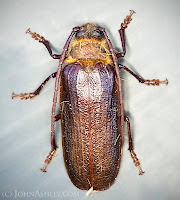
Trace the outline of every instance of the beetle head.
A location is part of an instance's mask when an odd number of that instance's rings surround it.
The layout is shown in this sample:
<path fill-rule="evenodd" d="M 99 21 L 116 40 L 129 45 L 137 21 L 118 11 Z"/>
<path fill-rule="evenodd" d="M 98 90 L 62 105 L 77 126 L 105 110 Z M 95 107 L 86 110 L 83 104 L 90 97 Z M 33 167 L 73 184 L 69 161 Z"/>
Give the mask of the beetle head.
<path fill-rule="evenodd" d="M 97 25 L 96 24 L 92 24 L 88 23 L 83 25 L 82 25 L 79 30 L 76 34 L 75 37 L 77 40 L 84 39 L 95 39 L 100 41 L 105 39 L 105 37 L 102 31 L 100 30 L 99 29 Z"/>

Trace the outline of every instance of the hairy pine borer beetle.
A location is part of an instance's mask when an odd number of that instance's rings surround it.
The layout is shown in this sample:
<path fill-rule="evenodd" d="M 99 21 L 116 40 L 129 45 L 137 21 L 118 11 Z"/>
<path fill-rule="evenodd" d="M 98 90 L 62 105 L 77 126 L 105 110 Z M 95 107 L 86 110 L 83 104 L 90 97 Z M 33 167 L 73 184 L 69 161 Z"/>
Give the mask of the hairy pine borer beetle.
<path fill-rule="evenodd" d="M 55 85 L 55 89 L 53 101 L 51 123 L 51 150 L 45 161 L 45 165 L 41 170 L 45 172 L 47 166 L 51 161 L 56 151 L 57 146 L 55 140 L 54 125 L 55 121 L 61 120 L 62 132 L 62 141 L 64 160 L 68 174 L 73 184 L 80 189 L 85 190 L 106 190 L 112 185 L 119 171 L 121 156 L 121 151 L 124 141 L 124 121 L 127 122 L 130 154 L 135 164 L 138 168 L 140 176 L 144 173 L 142 169 L 133 148 L 129 117 L 124 115 L 121 78 L 119 69 L 124 69 L 134 76 L 139 82 L 148 85 L 153 85 L 168 84 L 168 80 L 161 81 L 158 79 L 146 80 L 138 76 L 128 68 L 118 63 L 117 59 L 125 56 L 126 50 L 124 34 L 125 30 L 132 19 L 131 17 L 135 12 L 131 10 L 130 13 L 124 20 L 119 31 L 123 51 L 117 53 L 114 49 L 106 33 L 105 29 L 94 24 L 89 23 L 73 29 L 65 45 L 61 55 L 53 54 L 49 42 L 44 37 L 32 32 L 28 28 L 27 33 L 31 34 L 33 38 L 44 44 L 52 58 L 60 60 L 58 70 L 47 78 L 44 81 L 35 92 L 31 93 L 12 94 L 12 98 L 18 97 L 21 99 L 30 99 L 38 95 L 45 84 L 52 78 L 56 78 Z M 55 110 L 58 91 L 60 94 L 60 114 L 55 116 Z"/>

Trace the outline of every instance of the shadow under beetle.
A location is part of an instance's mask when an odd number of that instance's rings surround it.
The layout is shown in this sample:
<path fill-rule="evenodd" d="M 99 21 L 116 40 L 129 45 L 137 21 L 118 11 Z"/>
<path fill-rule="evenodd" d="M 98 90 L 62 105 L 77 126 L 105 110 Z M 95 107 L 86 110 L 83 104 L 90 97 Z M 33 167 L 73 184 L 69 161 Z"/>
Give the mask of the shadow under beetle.
<path fill-rule="evenodd" d="M 130 122 L 128 116 L 124 116 L 121 78 L 119 69 L 124 69 L 134 76 L 139 82 L 148 85 L 168 84 L 168 80 L 160 81 L 159 79 L 147 80 L 140 77 L 126 67 L 118 63 L 117 59 L 125 56 L 126 50 L 124 34 L 125 30 L 132 19 L 131 17 L 135 12 L 131 9 L 130 13 L 124 20 L 119 31 L 123 51 L 119 52 L 115 51 L 106 33 L 105 29 L 94 24 L 86 24 L 79 27 L 74 27 L 65 45 L 61 55 L 53 54 L 49 42 L 44 37 L 32 32 L 28 28 L 27 33 L 31 34 L 34 39 L 45 45 L 50 55 L 54 59 L 59 59 L 59 66 L 57 71 L 49 76 L 39 87 L 35 92 L 31 93 L 12 94 L 12 98 L 18 97 L 21 99 L 30 99 L 38 95 L 46 83 L 52 78 L 56 78 L 51 120 L 51 150 L 45 161 L 45 165 L 41 170 L 46 173 L 46 168 L 52 159 L 56 151 L 57 146 L 55 141 L 54 128 L 55 121 L 61 120 L 62 132 L 62 141 L 64 160 L 68 174 L 73 184 L 80 189 L 85 190 L 106 190 L 112 185 L 116 178 L 120 167 L 121 151 L 124 141 L 124 121 L 128 123 L 129 151 L 135 165 L 138 168 L 140 176 L 144 173 L 140 166 L 140 163 L 133 149 L 132 136 L 131 137 Z M 55 116 L 55 110 L 58 91 L 60 94 L 60 114 Z"/>

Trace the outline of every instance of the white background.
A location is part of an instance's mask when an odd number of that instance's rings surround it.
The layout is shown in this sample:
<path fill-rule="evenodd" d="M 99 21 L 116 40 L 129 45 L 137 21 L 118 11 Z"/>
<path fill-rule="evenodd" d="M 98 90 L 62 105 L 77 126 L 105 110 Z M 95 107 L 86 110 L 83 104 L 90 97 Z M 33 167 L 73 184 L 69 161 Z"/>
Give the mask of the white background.
<path fill-rule="evenodd" d="M 179 107 L 180 71 L 179 59 L 180 37 L 180 1 L 165 1 L 161 0 L 151 1 L 106 0 L 100 1 L 94 0 L 88 1 L 58 0 L 48 1 L 42 0 L 30 1 L 20 0 L 14 1 L 0 0 L 0 66 L 1 74 L 0 111 L 1 115 L 0 122 L 1 127 L 0 136 L 0 199 L 85 199 L 102 200 L 106 199 L 137 200 L 152 200 L 180 199 L 180 193 L 179 187 L 180 181 L 180 150 L 179 146 L 180 136 L 179 129 L 180 111 Z M 57 123 L 57 142 L 59 147 L 56 156 L 49 167 L 47 173 L 42 173 L 40 169 L 50 149 L 50 122 L 54 85 L 54 80 L 50 81 L 39 96 L 31 100 L 23 101 L 11 99 L 11 93 L 33 92 L 48 75 L 57 70 L 58 61 L 51 58 L 44 46 L 24 33 L 28 28 L 40 34 L 50 41 L 56 53 L 60 53 L 73 27 L 89 22 L 96 23 L 106 28 L 115 48 L 121 50 L 121 44 L 119 35 L 117 31 L 130 9 L 137 11 L 126 31 L 127 53 L 125 57 L 119 61 L 146 79 L 158 78 L 162 80 L 168 78 L 169 86 L 150 87 L 140 84 L 130 74 L 123 72 L 124 103 L 126 113 L 130 117 L 134 141 L 135 151 L 141 162 L 145 174 L 140 177 L 131 159 L 128 150 L 128 141 L 126 133 L 120 172 L 115 182 L 111 188 L 105 191 L 96 193 L 89 197 L 85 197 L 85 192 L 78 189 L 72 184 L 66 172 L 63 161 L 61 143 L 60 125 Z M 31 195 L 36 192 L 36 197 Z M 19 196 L 15 197 L 17 191 Z"/>

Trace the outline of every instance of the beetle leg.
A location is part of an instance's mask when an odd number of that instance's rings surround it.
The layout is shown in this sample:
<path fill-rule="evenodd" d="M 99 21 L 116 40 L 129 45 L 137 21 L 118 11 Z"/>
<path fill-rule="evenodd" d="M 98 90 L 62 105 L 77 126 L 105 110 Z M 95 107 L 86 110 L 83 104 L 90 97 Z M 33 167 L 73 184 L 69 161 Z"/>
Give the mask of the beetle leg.
<path fill-rule="evenodd" d="M 121 28 L 118 30 L 120 35 L 122 46 L 123 52 L 117 53 L 116 54 L 117 58 L 124 57 L 126 53 L 125 39 L 124 35 L 125 29 L 126 29 L 128 24 L 129 24 L 132 19 L 132 17 L 131 19 L 132 15 L 136 12 L 132 10 L 130 10 L 130 15 L 129 15 L 124 19 L 124 23 L 121 23 Z"/>
<path fill-rule="evenodd" d="M 52 149 L 54 150 L 51 150 L 49 154 L 46 158 L 45 163 L 42 169 L 41 170 L 42 172 L 46 172 L 47 165 L 50 164 L 51 161 L 54 155 L 55 155 L 56 149 Z"/>
<path fill-rule="evenodd" d="M 22 100 L 23 99 L 25 99 L 25 100 L 30 98 L 31 99 L 40 93 L 40 92 L 44 86 L 51 78 L 55 78 L 57 73 L 58 72 L 55 72 L 53 73 L 45 79 L 43 83 L 34 91 L 36 92 L 30 93 L 25 93 L 15 94 L 13 91 L 12 95 L 12 99 L 16 98 L 14 97 L 18 97 Z"/>
<path fill-rule="evenodd" d="M 59 114 L 55 116 L 55 121 L 57 121 L 61 119 L 61 114 Z"/>
<path fill-rule="evenodd" d="M 32 37 L 33 38 L 36 40 L 40 41 L 39 42 L 44 44 L 48 51 L 50 55 L 53 59 L 60 59 L 60 57 L 61 55 L 56 54 L 52 54 L 52 50 L 50 46 L 50 43 L 46 40 L 45 39 L 43 36 L 41 36 L 35 32 L 31 32 L 30 28 L 28 29 L 27 29 L 26 33 L 30 34 Z"/>
<path fill-rule="evenodd" d="M 126 70 L 127 71 L 132 75 L 141 83 L 143 83 L 149 86 L 150 85 L 156 86 L 154 85 L 159 86 L 160 84 L 164 84 L 168 85 L 168 80 L 166 79 L 162 81 L 158 79 L 147 80 L 142 78 L 133 72 L 128 68 L 127 67 L 120 64 L 119 63 L 120 70 L 122 68 Z"/>
<path fill-rule="evenodd" d="M 128 116 L 124 116 L 124 121 L 128 122 L 127 123 L 128 132 L 129 142 L 129 148 L 128 150 L 130 151 L 131 157 L 132 158 L 134 163 L 137 168 L 138 166 L 139 174 L 140 175 L 142 175 L 144 172 L 141 167 L 140 164 L 140 163 L 134 151 L 133 147 L 132 138 L 130 126 L 130 122 Z"/>

